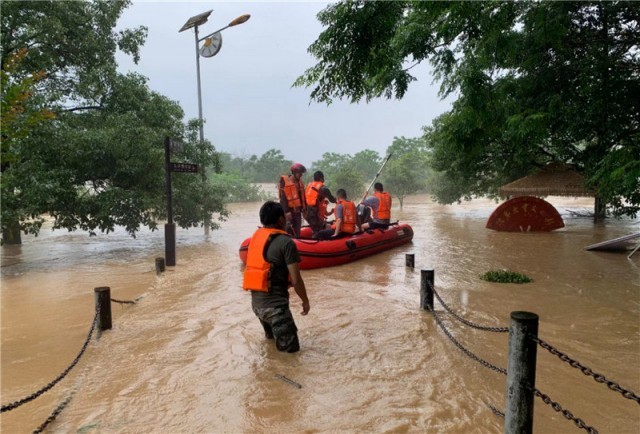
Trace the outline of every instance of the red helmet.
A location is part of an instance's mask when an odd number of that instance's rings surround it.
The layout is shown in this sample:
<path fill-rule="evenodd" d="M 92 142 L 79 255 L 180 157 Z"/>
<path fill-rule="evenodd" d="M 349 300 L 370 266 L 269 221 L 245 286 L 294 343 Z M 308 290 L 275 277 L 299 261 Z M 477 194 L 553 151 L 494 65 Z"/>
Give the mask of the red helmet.
<path fill-rule="evenodd" d="M 305 166 L 299 163 L 295 163 L 291 165 L 290 169 L 292 173 L 305 173 L 306 171 L 306 170 Z"/>

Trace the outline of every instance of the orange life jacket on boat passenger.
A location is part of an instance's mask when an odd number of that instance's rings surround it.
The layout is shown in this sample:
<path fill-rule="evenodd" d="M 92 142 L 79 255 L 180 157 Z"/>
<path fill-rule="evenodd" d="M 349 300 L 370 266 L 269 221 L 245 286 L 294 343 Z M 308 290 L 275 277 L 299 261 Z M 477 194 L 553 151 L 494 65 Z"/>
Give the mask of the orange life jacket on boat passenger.
<path fill-rule="evenodd" d="M 352 234 L 356 231 L 356 207 L 355 203 L 347 200 L 346 201 L 338 198 L 336 206 L 342 203 L 342 221 L 341 232 Z M 331 227 L 335 229 L 336 225 L 335 222 Z"/>
<path fill-rule="evenodd" d="M 287 232 L 278 229 L 270 228 L 261 228 L 256 231 L 252 237 L 248 247 L 247 259 L 243 279 L 243 288 L 246 290 L 268 292 L 270 287 L 270 277 L 272 264 L 266 261 L 265 258 L 267 249 L 272 239 L 280 234 L 288 236 Z"/>
<path fill-rule="evenodd" d="M 281 191 L 286 197 L 289 208 L 304 208 L 305 204 L 304 189 L 304 185 L 301 180 L 297 180 L 291 176 L 284 175 L 281 177 L 284 185 Z"/>
<path fill-rule="evenodd" d="M 319 181 L 313 181 L 308 184 L 306 188 L 305 193 L 306 204 L 309 206 L 316 206 L 319 193 L 320 189 L 324 184 L 323 182 Z"/>
<path fill-rule="evenodd" d="M 318 214 L 320 218 L 326 220 L 327 216 L 328 218 L 328 213 L 327 209 L 329 201 L 327 199 L 323 199 L 318 205 L 319 210 Z"/>
<path fill-rule="evenodd" d="M 383 219 L 390 219 L 391 215 L 391 208 L 392 200 L 391 195 L 387 192 L 378 192 L 374 192 L 375 197 L 377 197 L 379 201 L 379 207 L 377 213 L 377 218 L 382 220 Z"/>

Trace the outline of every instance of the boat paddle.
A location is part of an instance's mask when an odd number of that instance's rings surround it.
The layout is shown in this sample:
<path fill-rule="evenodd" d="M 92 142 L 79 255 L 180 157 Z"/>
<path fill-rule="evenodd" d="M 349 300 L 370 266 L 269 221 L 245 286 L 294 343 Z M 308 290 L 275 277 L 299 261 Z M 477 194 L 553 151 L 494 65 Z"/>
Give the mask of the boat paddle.
<path fill-rule="evenodd" d="M 381 166 L 374 178 L 369 185 L 362 198 L 360 202 L 362 203 L 366 198 L 369 192 L 369 191 L 374 184 L 380 174 L 388 161 L 392 155 L 391 151 L 384 161 Z"/>

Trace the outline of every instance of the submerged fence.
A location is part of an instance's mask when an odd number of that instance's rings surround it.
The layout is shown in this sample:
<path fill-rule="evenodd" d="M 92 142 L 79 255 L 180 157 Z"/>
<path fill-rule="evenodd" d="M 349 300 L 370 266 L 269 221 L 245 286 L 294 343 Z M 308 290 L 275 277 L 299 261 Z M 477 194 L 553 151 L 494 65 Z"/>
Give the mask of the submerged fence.
<path fill-rule="evenodd" d="M 52 381 L 35 392 L 23 398 L 2 406 L 0 412 L 2 413 L 13 410 L 21 406 L 38 398 L 51 389 L 67 376 L 78 363 L 85 352 L 95 332 L 96 328 L 100 331 L 111 329 L 112 325 L 111 314 L 111 302 L 123 304 L 135 304 L 143 297 L 139 297 L 133 300 L 124 301 L 110 298 L 110 287 L 99 287 L 94 289 L 95 303 L 95 315 L 90 327 L 89 332 L 78 354 L 66 369 L 65 369 Z M 67 396 L 53 411 L 45 421 L 32 432 L 36 433 L 40 433 L 44 431 L 49 424 L 53 422 L 56 418 L 69 403 L 75 394 L 75 388 Z"/>
<path fill-rule="evenodd" d="M 486 403 L 494 414 L 505 419 L 505 433 L 532 433 L 533 401 L 535 396 L 579 428 L 591 433 L 598 433 L 598 430 L 535 387 L 535 374 L 537 347 L 542 348 L 600 384 L 606 385 L 608 389 L 618 393 L 624 398 L 640 404 L 640 397 L 634 392 L 596 372 L 537 336 L 538 315 L 527 312 L 511 312 L 511 327 L 497 327 L 477 324 L 464 318 L 447 305 L 434 287 L 435 275 L 434 270 L 421 270 L 420 295 L 420 307 L 432 314 L 437 325 L 451 342 L 468 357 L 488 369 L 507 377 L 506 407 L 504 412 L 490 403 Z M 486 332 L 509 333 L 509 354 L 508 365 L 506 369 L 490 363 L 464 346 L 445 325 L 439 311 L 434 308 L 434 300 L 438 301 L 445 313 L 463 325 Z M 40 397 L 63 380 L 78 363 L 97 329 L 101 331 L 112 328 L 111 313 L 111 303 L 136 304 L 142 297 L 126 301 L 110 298 L 110 287 L 94 288 L 95 302 L 95 314 L 87 336 L 78 354 L 67 368 L 52 381 L 35 392 L 23 398 L 2 406 L 1 413 L 13 410 Z M 41 433 L 47 428 L 70 402 L 77 390 L 73 389 L 42 424 L 35 429 L 33 433 Z M 406 254 L 406 266 L 413 268 L 415 263 L 414 256 Z M 164 262 L 156 260 L 156 269 L 158 273 L 164 271 Z"/>
<path fill-rule="evenodd" d="M 591 377 L 598 383 L 606 385 L 608 389 L 621 394 L 621 396 L 640 404 L 640 397 L 634 392 L 621 386 L 616 382 L 606 378 L 603 374 L 597 373 L 537 336 L 538 315 L 527 312 L 511 312 L 511 327 L 495 327 L 476 324 L 462 317 L 447 305 L 434 288 L 434 270 L 421 270 L 420 307 L 431 312 L 437 325 L 451 342 L 469 358 L 491 370 L 507 377 L 506 412 L 501 411 L 491 404 L 487 403 L 492 412 L 498 416 L 505 418 L 505 433 L 531 433 L 533 418 L 533 396 L 538 397 L 555 411 L 574 423 L 577 427 L 591 433 L 598 433 L 598 430 L 535 387 L 536 347 L 542 348 L 585 375 Z M 500 333 L 509 333 L 509 352 L 508 369 L 496 366 L 475 354 L 458 341 L 444 323 L 439 312 L 434 307 L 434 297 L 450 317 L 465 325 L 481 331 Z M 407 255 L 406 265 L 413 268 L 413 255 Z"/>

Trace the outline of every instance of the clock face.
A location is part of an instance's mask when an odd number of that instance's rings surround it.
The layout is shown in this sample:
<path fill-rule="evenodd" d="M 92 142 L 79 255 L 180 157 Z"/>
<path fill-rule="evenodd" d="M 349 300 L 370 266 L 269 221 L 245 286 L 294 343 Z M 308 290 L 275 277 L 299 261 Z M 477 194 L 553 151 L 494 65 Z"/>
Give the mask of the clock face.
<path fill-rule="evenodd" d="M 200 49 L 200 55 L 204 57 L 212 57 L 216 55 L 220 51 L 222 44 L 222 37 L 220 32 L 216 32 L 210 37 L 206 39 L 204 43 Z"/>

